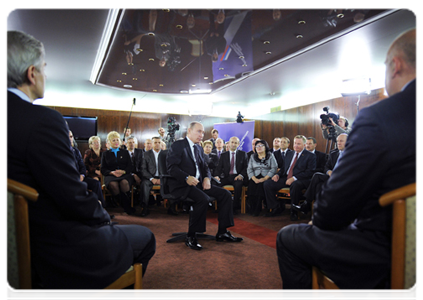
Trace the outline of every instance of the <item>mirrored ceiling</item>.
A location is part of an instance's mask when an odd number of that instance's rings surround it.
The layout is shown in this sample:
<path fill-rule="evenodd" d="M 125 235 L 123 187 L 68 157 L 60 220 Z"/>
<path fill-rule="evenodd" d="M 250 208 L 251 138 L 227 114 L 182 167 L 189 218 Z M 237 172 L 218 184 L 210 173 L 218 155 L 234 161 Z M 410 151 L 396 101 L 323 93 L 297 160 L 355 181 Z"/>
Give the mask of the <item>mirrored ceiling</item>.
<path fill-rule="evenodd" d="M 96 84 L 117 88 L 137 91 L 168 94 L 211 93 L 238 79 L 279 61 L 298 51 L 348 29 L 359 23 L 383 13 L 386 10 L 360 10 L 342 9 L 320 10 L 173 10 L 166 9 L 154 10 L 128 10 L 119 10 L 109 44 L 96 79 Z"/>

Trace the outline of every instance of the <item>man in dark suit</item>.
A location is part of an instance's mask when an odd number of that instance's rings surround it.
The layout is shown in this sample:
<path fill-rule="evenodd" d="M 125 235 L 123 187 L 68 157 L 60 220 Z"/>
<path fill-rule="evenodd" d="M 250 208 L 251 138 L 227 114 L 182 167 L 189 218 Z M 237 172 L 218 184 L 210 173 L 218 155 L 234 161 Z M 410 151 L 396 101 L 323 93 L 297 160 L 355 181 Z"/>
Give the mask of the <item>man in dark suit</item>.
<path fill-rule="evenodd" d="M 149 203 L 149 196 L 153 185 L 160 185 L 159 171 L 158 164 L 158 157 L 161 150 L 161 137 L 153 137 L 152 139 L 153 145 L 153 149 L 145 152 L 143 161 L 142 162 L 142 182 L 143 204 L 142 202 L 143 211 L 142 216 L 147 216 L 149 213 L 148 205 Z"/>
<path fill-rule="evenodd" d="M 257 138 L 257 137 L 253 139 L 252 142 L 252 150 L 250 150 L 247 154 L 247 159 L 249 160 L 252 154 L 253 155 L 255 152 L 255 143 L 259 140 L 261 139 L 259 138 Z"/>
<path fill-rule="evenodd" d="M 215 173 L 219 175 L 215 177 L 221 184 L 221 186 L 230 185 L 234 186 L 234 190 L 233 209 L 234 213 L 237 213 L 237 210 L 241 208 L 241 201 L 242 187 L 248 185 L 248 178 L 247 171 L 248 163 L 246 151 L 238 150 L 237 149 L 240 143 L 240 142 L 238 137 L 231 137 L 229 141 L 230 149 L 222 154 Z"/>
<path fill-rule="evenodd" d="M 386 70 L 385 87 L 390 97 L 362 110 L 358 114 L 350 132 L 344 153 L 337 166 L 317 197 L 314 205 L 313 225 L 299 224 L 286 226 L 279 231 L 277 239 L 277 250 L 283 288 L 290 289 L 311 288 L 311 266 L 318 266 L 340 289 L 369 289 L 389 287 L 391 252 L 392 207 L 380 207 L 379 202 L 380 196 L 390 191 L 416 181 L 416 32 L 414 28 L 398 37 L 389 48 L 385 62 Z"/>
<path fill-rule="evenodd" d="M 8 177 L 36 189 L 39 194 L 38 201 L 28 203 L 31 238 L 31 257 L 33 280 L 33 286 L 52 289 L 97 289 L 106 287 L 125 273 L 134 262 L 141 262 L 144 269 L 155 252 L 155 239 L 153 234 L 148 228 L 137 225 L 111 225 L 109 216 L 93 193 L 87 192 L 87 184 L 81 181 L 70 146 L 68 127 L 63 118 L 58 112 L 39 105 L 32 105 L 33 100 L 44 97 L 45 68 L 44 51 L 43 45 L 32 37 L 20 32 L 8 32 L 8 127 Z"/>
<path fill-rule="evenodd" d="M 314 172 L 323 172 L 324 170 L 327 158 L 327 154 L 316 150 L 317 142 L 315 138 L 313 137 L 308 137 L 306 141 L 306 150 L 316 155 L 316 170 L 315 168 Z"/>
<path fill-rule="evenodd" d="M 290 143 L 290 139 L 286 137 L 281 137 L 280 147 L 281 157 L 282 157 L 283 163 L 285 163 L 285 159 L 288 153 L 292 151 L 294 151 L 289 148 Z M 278 165 L 279 167 L 279 163 L 278 161 Z M 277 159 L 276 156 L 275 158 Z"/>
<path fill-rule="evenodd" d="M 273 148 L 272 148 L 269 150 L 273 153 L 278 150 L 280 149 L 280 145 L 281 139 L 279 137 L 275 137 L 277 138 L 274 138 L 273 143 Z"/>
<path fill-rule="evenodd" d="M 169 173 L 172 177 L 169 181 L 169 188 L 171 193 L 178 197 L 188 197 L 194 201 L 193 206 L 193 211 L 190 220 L 189 228 L 186 241 L 186 245 L 190 248 L 196 250 L 201 250 L 202 246 L 198 242 L 196 236 L 196 232 L 202 233 L 206 231 L 206 215 L 210 200 L 209 196 L 214 197 L 218 202 L 218 222 L 219 220 L 218 232 L 216 236 L 217 241 L 239 242 L 243 240 L 234 236 L 226 228 L 233 226 L 232 198 L 229 191 L 211 184 L 211 176 L 210 171 L 204 159 L 204 153 L 202 149 L 198 144 L 202 139 L 204 135 L 204 129 L 202 124 L 197 122 L 192 122 L 189 126 L 186 138 L 173 143 L 167 155 L 166 162 Z"/>
<path fill-rule="evenodd" d="M 214 144 L 215 146 L 215 147 L 212 151 L 213 154 L 214 152 L 217 156 L 219 160 L 221 155 L 224 151 L 225 153 L 225 143 L 222 138 L 217 138 Z"/>
<path fill-rule="evenodd" d="M 323 185 L 330 177 L 333 171 L 336 166 L 339 159 L 342 155 L 344 150 L 348 135 L 345 133 L 341 133 L 337 138 L 337 149 L 331 151 L 326 162 L 323 173 L 317 172 L 313 175 L 311 182 L 304 195 L 306 200 L 300 206 L 296 205 L 293 205 L 293 209 L 302 213 L 306 214 L 310 211 L 312 203 L 315 200 L 316 194 L 320 192 Z"/>
<path fill-rule="evenodd" d="M 136 190 L 137 191 L 141 190 L 142 174 L 142 170 L 141 169 L 142 163 L 144 156 L 144 152 L 143 150 L 136 147 L 138 143 L 137 139 L 133 136 L 129 136 L 127 139 L 127 149 L 130 155 L 132 162 L 133 168 L 132 173 L 133 179 L 132 184 L 137 187 L 139 187 L 140 188 Z M 136 193 L 135 190 L 133 191 L 137 194 L 132 197 L 137 200 L 141 203 L 143 203 L 143 197 L 141 193 Z M 144 213 L 144 209 L 141 214 L 142 217 Z"/>
<path fill-rule="evenodd" d="M 272 180 L 268 180 L 264 182 L 264 188 L 268 210 L 269 209 L 273 210 L 264 216 L 273 217 L 281 214 L 285 207 L 281 208 L 276 196 L 279 189 L 286 187 L 290 188 L 291 207 L 294 204 L 298 204 L 302 196 L 302 190 L 307 188 L 310 183 L 316 164 L 316 159 L 314 154 L 304 149 L 306 138 L 301 135 L 297 135 L 294 139 L 294 151 L 288 153 L 285 162 L 284 167 L 278 171 L 279 172 L 272 177 Z M 297 220 L 298 216 L 296 211 L 291 209 L 291 220 Z"/>

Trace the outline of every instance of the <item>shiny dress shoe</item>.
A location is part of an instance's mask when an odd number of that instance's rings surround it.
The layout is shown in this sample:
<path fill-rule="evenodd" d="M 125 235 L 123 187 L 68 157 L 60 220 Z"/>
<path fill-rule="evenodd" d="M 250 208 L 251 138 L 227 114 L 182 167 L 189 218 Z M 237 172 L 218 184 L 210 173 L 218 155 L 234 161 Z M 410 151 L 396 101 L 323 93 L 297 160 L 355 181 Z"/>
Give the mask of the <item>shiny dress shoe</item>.
<path fill-rule="evenodd" d="M 272 211 L 266 214 L 265 213 L 265 217 L 273 217 L 280 216 L 282 213 L 282 209 L 278 207 L 273 209 L 272 210 Z"/>
<path fill-rule="evenodd" d="M 197 242 L 197 238 L 195 237 L 191 237 L 187 236 L 185 242 L 186 246 L 190 248 L 190 249 L 197 250 L 201 250 L 202 248 L 202 246 Z"/>
<path fill-rule="evenodd" d="M 230 242 L 240 242 L 244 239 L 243 238 L 235 237 L 228 231 L 225 233 L 221 234 L 217 234 L 216 237 L 216 241 L 221 242 L 225 241 Z"/>
<path fill-rule="evenodd" d="M 150 212 L 148 208 L 149 207 L 144 207 L 140 216 L 143 217 L 145 217 L 150 214 Z"/>
<path fill-rule="evenodd" d="M 305 201 L 300 205 L 292 205 L 292 209 L 298 212 L 302 212 L 300 213 L 307 215 L 309 211 L 309 207 L 307 201 Z"/>
<path fill-rule="evenodd" d="M 178 213 L 175 209 L 174 207 L 170 206 L 167 211 L 167 214 L 172 215 L 178 215 Z"/>
<path fill-rule="evenodd" d="M 290 218 L 291 221 L 298 221 L 298 213 L 295 211 L 291 211 Z"/>

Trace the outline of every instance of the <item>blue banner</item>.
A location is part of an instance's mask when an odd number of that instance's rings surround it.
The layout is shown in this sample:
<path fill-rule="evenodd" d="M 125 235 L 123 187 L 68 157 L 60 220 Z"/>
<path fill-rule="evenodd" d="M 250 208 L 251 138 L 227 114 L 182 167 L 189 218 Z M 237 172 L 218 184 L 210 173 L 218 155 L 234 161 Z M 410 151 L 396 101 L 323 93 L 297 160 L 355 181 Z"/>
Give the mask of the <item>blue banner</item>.
<path fill-rule="evenodd" d="M 225 19 L 224 26 L 225 31 L 224 35 L 226 42 L 226 47 L 223 53 L 219 54 L 219 58 L 217 62 L 213 63 L 212 69 L 213 71 L 213 81 L 216 82 L 222 80 L 235 78 L 239 74 L 253 71 L 252 33 L 251 22 L 252 11 L 245 11 L 234 16 L 230 16 Z"/>
<path fill-rule="evenodd" d="M 231 137 L 235 136 L 239 138 L 240 142 L 238 149 L 247 152 L 251 151 L 252 147 L 251 143 L 254 138 L 254 129 L 255 121 L 248 121 L 241 123 L 222 123 L 214 124 L 214 129 L 217 129 L 219 133 L 219 137 L 228 142 Z"/>

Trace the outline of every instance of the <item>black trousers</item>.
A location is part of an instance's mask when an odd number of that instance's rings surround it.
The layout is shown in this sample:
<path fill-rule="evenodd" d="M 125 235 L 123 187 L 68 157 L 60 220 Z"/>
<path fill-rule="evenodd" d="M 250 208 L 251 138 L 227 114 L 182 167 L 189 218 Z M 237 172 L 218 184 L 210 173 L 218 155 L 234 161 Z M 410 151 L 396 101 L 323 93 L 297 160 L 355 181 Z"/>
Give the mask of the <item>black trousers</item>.
<path fill-rule="evenodd" d="M 310 180 L 295 180 L 290 186 L 285 183 L 287 179 L 286 175 L 280 177 L 277 183 L 270 179 L 264 182 L 264 189 L 266 197 L 267 207 L 269 209 L 274 209 L 279 207 L 279 202 L 277 199 L 277 193 L 281 188 L 289 187 L 290 191 L 291 205 L 293 204 L 298 205 L 299 201 L 303 198 L 302 190 L 307 188 L 310 183 Z"/>
<path fill-rule="evenodd" d="M 236 176 L 239 176 L 236 174 L 233 175 L 229 175 L 229 177 L 222 178 L 220 179 L 221 183 L 221 187 L 225 186 L 226 185 L 231 185 L 234 187 L 234 191 L 233 204 L 234 209 L 239 209 L 241 208 L 241 204 L 242 186 L 247 185 L 244 180 L 234 180 Z"/>
<path fill-rule="evenodd" d="M 194 201 L 189 224 L 189 232 L 197 232 L 202 233 L 206 231 L 206 217 L 208 206 L 209 208 L 210 197 L 217 199 L 219 229 L 234 226 L 233 215 L 232 197 L 230 192 L 220 187 L 212 185 L 210 189 L 204 191 L 200 182 L 197 186 L 190 186 L 188 192 L 187 197 Z"/>
<path fill-rule="evenodd" d="M 342 289 L 371 289 L 382 286 L 388 281 L 390 268 L 390 245 L 389 238 L 379 232 L 358 229 L 352 225 L 345 229 L 333 231 L 319 229 L 316 225 L 292 224 L 282 228 L 277 235 L 277 253 L 280 272 L 284 289 L 310 289 L 312 285 L 312 266 L 316 266 L 321 270 Z"/>

